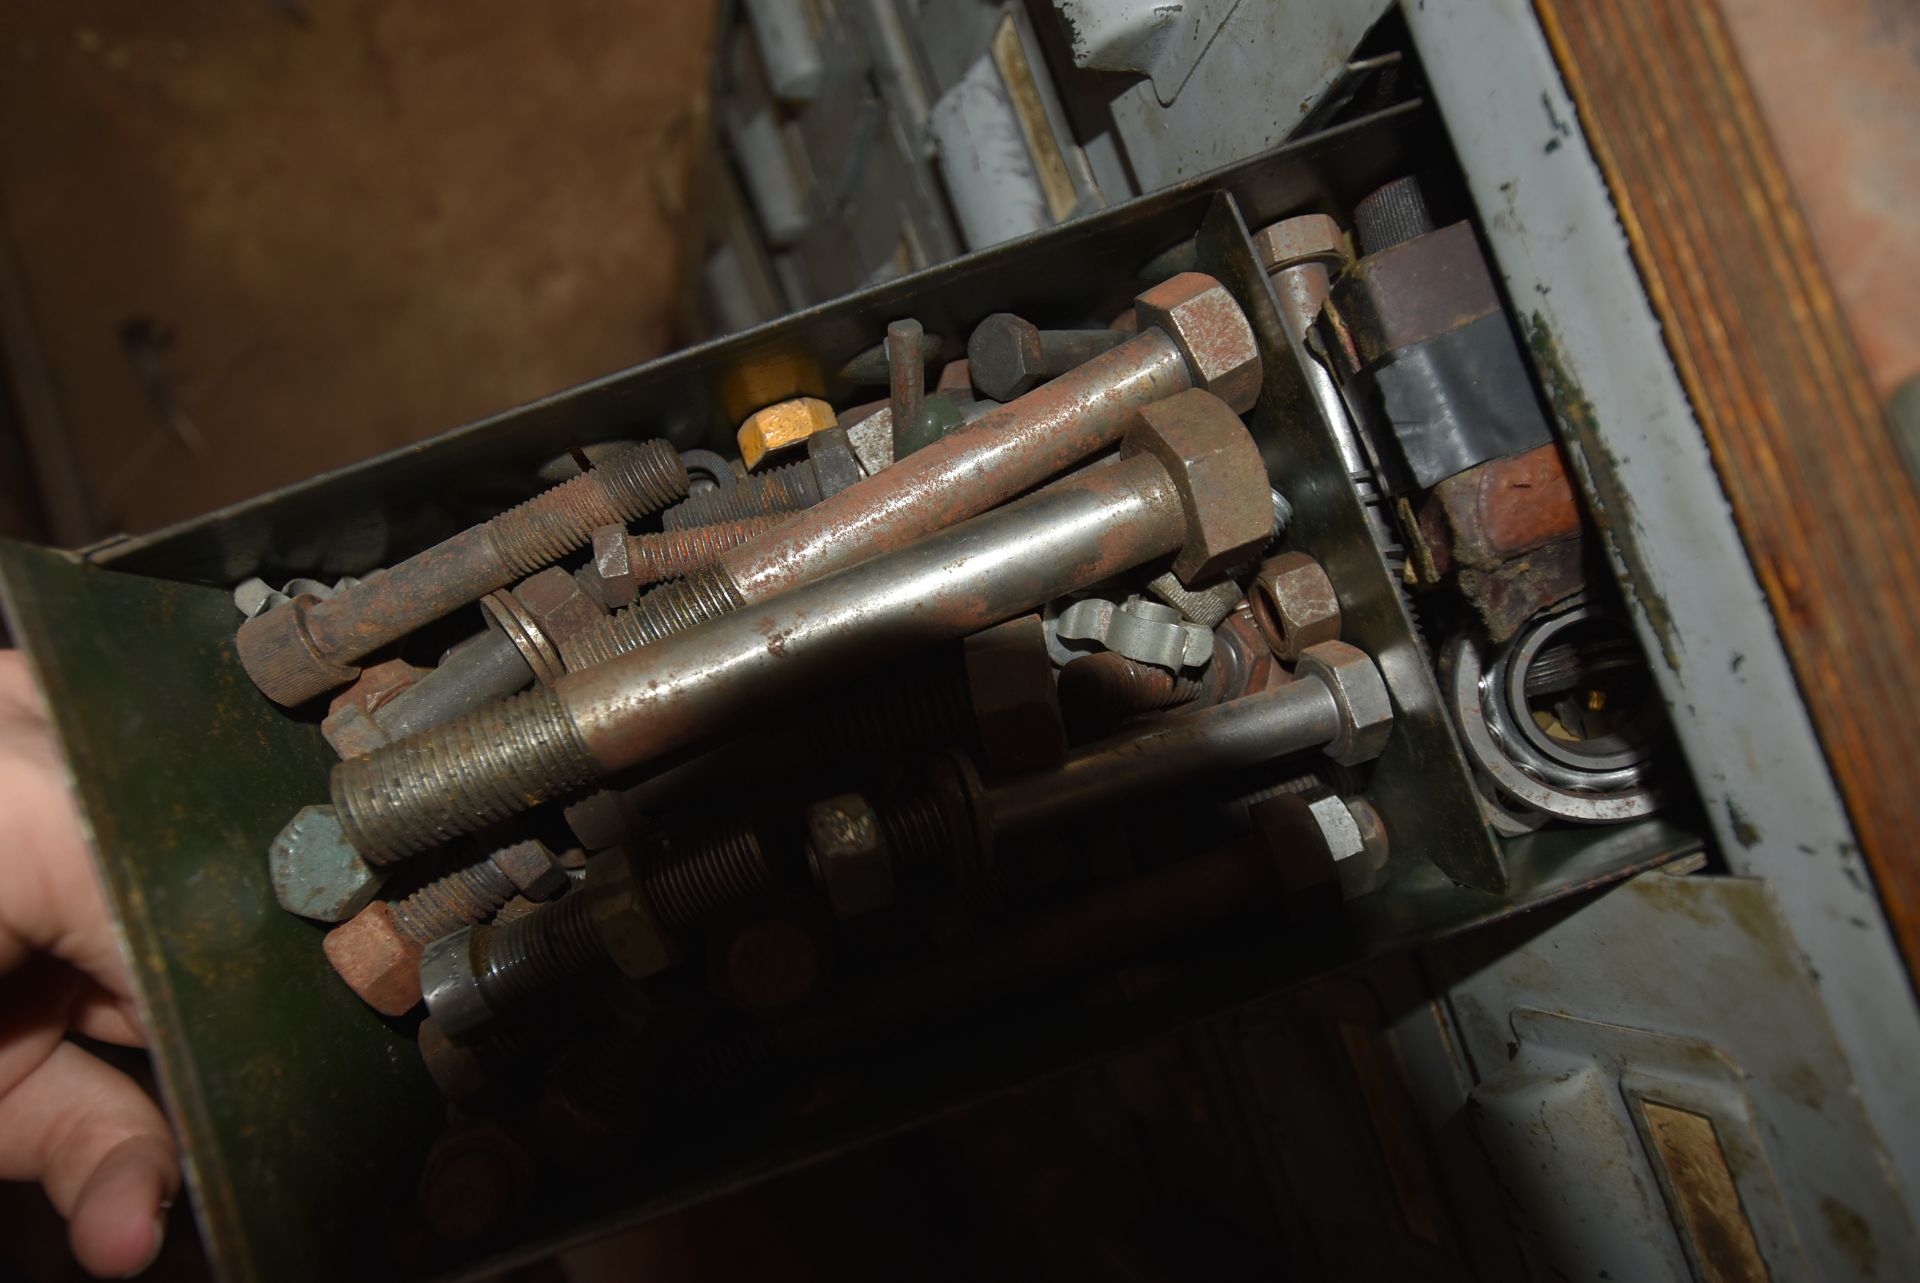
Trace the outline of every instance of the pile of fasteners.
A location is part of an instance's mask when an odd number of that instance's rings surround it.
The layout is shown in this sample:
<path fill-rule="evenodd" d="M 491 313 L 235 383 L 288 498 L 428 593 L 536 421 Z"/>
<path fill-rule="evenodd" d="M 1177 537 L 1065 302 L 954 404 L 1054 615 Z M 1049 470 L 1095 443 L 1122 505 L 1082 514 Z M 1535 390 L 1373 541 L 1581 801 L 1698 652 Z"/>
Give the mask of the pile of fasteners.
<path fill-rule="evenodd" d="M 1283 545 L 1289 510 L 1242 419 L 1262 390 L 1262 358 L 1242 308 L 1218 281 L 1190 272 L 1150 288 L 1112 328 L 1047 333 L 1010 314 L 987 317 L 931 380 L 932 336 L 902 320 L 842 374 L 888 388 L 886 400 L 842 409 L 803 395 L 760 409 L 739 426 L 737 460 L 651 441 L 594 448 L 578 475 L 408 560 L 350 581 L 241 585 L 238 654 L 259 689 L 290 710 L 330 696 L 321 730 L 338 754 L 330 801 L 295 814 L 269 852 L 274 892 L 288 911 L 327 925 L 325 957 L 374 1012 L 419 1021 L 419 1049 L 460 1119 L 427 1166 L 421 1210 L 444 1238 L 483 1234 L 541 1164 L 581 1164 L 619 1143 L 883 1045 L 955 1012 L 1117 962 L 1227 916 L 1275 906 L 1327 908 L 1375 886 L 1387 860 L 1383 825 L 1358 792 L 1393 723 L 1386 686 L 1370 657 L 1342 641 L 1338 587 L 1315 560 Z M 428 667 L 409 648 L 465 613 L 475 628 Z M 790 1093 L 757 1093 L 766 1107 L 808 1109 Z"/>

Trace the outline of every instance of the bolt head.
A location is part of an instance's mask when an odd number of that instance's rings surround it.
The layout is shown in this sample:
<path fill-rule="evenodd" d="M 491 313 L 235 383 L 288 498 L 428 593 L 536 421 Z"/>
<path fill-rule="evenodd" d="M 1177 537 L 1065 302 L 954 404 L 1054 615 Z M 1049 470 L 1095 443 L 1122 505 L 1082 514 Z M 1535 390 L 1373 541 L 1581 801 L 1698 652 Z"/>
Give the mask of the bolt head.
<path fill-rule="evenodd" d="M 589 897 L 589 913 L 596 933 L 616 966 L 627 976 L 640 980 L 668 969 L 674 961 L 674 948 L 647 903 L 635 867 L 635 856 L 624 848 L 613 848 L 589 859 L 581 892 Z"/>
<path fill-rule="evenodd" d="M 996 313 L 986 318 L 975 327 L 968 344 L 968 372 L 974 386 L 987 398 L 998 401 L 1012 400 L 1037 386 L 1044 378 L 1042 348 L 1039 329 L 1019 316 L 1009 313 Z"/>
<path fill-rule="evenodd" d="M 1272 273 L 1297 265 L 1315 263 L 1337 270 L 1346 261 L 1346 238 L 1337 221 L 1324 214 L 1309 214 L 1286 219 L 1261 229 L 1253 238 L 1257 257 L 1265 271 Z"/>
<path fill-rule="evenodd" d="M 269 851 L 270 878 L 280 906 L 297 915 L 329 923 L 343 923 L 371 903 L 377 895 L 384 878 L 349 842 L 332 805 L 311 805 L 300 809 L 274 840 Z"/>
<path fill-rule="evenodd" d="M 833 427 L 816 432 L 807 442 L 808 453 L 821 497 L 829 497 L 865 479 L 867 474 L 853 449 L 848 432 L 844 429 Z"/>
<path fill-rule="evenodd" d="M 570 881 L 566 871 L 547 847 L 536 839 L 518 843 L 493 852 L 489 858 L 513 883 L 528 900 L 538 901 L 553 899 L 569 889 Z"/>
<path fill-rule="evenodd" d="M 1308 647 L 1339 639 L 1342 623 L 1340 606 L 1334 588 L 1319 561 L 1302 552 L 1287 552 L 1265 560 L 1257 571 L 1248 597 L 1256 624 L 1275 655 L 1285 662 L 1295 662 Z"/>
<path fill-rule="evenodd" d="M 1322 681 L 1333 696 L 1343 724 L 1338 735 L 1324 750 L 1327 756 L 1344 765 L 1355 765 L 1377 758 L 1384 749 L 1392 730 L 1393 712 L 1389 692 L 1377 666 L 1366 653 L 1343 641 L 1327 641 L 1304 650 L 1295 669 L 1296 678 L 1315 677 Z"/>
<path fill-rule="evenodd" d="M 1187 271 L 1154 286 L 1135 299 L 1135 310 L 1141 328 L 1158 328 L 1172 338 L 1187 361 L 1194 387 L 1215 394 L 1237 413 L 1249 411 L 1257 400 L 1264 374 L 1258 347 L 1248 320 L 1231 293 L 1214 277 Z"/>
<path fill-rule="evenodd" d="M 1039 615 L 1028 614 L 967 637 L 963 643 L 963 660 L 983 758 L 990 772 L 1012 772 L 1054 767 L 1067 756 L 1067 738 L 1056 688 L 1054 664 L 1049 654 L 1045 626 Z"/>
<path fill-rule="evenodd" d="M 1184 585 L 1209 582 L 1259 552 L 1273 536 L 1274 514 L 1264 462 L 1252 437 L 1231 406 L 1206 391 L 1190 390 L 1148 406 L 1128 434 L 1122 452 L 1128 456 L 1149 452 L 1160 461 L 1173 481 L 1185 511 L 1186 525 L 1182 546 L 1171 568 Z"/>
<path fill-rule="evenodd" d="M 846 794 L 814 803 L 806 808 L 805 817 L 810 844 L 809 857 L 813 872 L 837 918 L 846 919 L 887 908 L 894 902 L 895 890 L 891 853 L 873 806 L 860 794 Z"/>
<path fill-rule="evenodd" d="M 419 971 L 421 948 L 401 932 L 388 904 L 378 900 L 327 934 L 322 944 L 325 956 L 348 986 L 370 1006 L 385 1015 L 399 1017 L 410 1011 L 422 1000 Z"/>
<path fill-rule="evenodd" d="M 364 756 L 389 743 L 390 738 L 363 706 L 356 702 L 342 706 L 322 719 L 320 730 L 323 738 L 342 760 Z"/>

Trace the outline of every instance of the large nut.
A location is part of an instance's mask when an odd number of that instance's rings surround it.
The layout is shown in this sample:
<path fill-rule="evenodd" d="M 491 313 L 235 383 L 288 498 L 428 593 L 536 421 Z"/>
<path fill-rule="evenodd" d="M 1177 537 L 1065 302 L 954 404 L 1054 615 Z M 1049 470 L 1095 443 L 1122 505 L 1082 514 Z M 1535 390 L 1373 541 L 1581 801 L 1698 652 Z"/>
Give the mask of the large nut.
<path fill-rule="evenodd" d="M 1012 313 L 995 313 L 982 320 L 969 337 L 967 363 L 972 384 L 986 397 L 998 401 L 1012 400 L 1030 390 L 1045 378 L 1042 346 L 1038 327 Z"/>
<path fill-rule="evenodd" d="M 1135 308 L 1141 328 L 1159 328 L 1173 339 L 1187 362 L 1194 387 L 1215 394 L 1238 414 L 1251 410 L 1259 395 L 1264 371 L 1258 347 L 1247 318 L 1229 291 L 1214 277 L 1187 271 L 1154 286 L 1136 298 Z"/>
<path fill-rule="evenodd" d="M 563 649 L 579 633 L 603 617 L 604 611 L 580 586 L 572 574 L 559 567 L 549 567 L 524 580 L 513 589 L 513 595 L 554 646 Z"/>
<path fill-rule="evenodd" d="M 387 903 L 378 900 L 364 908 L 348 922 L 329 931 L 323 942 L 323 952 L 341 978 L 370 1006 L 385 1015 L 398 1017 L 412 1010 L 421 1000 L 420 971 L 421 947 L 402 933 Z"/>
<path fill-rule="evenodd" d="M 627 976 L 640 980 L 668 969 L 674 961 L 674 948 L 653 913 L 634 868 L 634 856 L 625 848 L 615 848 L 599 854 L 588 861 L 584 884 L 579 893 L 589 896 L 588 912 L 596 934 L 613 963 Z"/>
<path fill-rule="evenodd" d="M 837 421 L 834 410 L 827 402 L 813 397 L 799 397 L 768 406 L 747 417 L 738 430 L 737 440 L 742 460 L 749 470 L 755 469 L 768 455 L 806 440 L 816 432 L 834 427 Z"/>
<path fill-rule="evenodd" d="M 570 883 L 568 874 L 545 845 L 537 840 L 528 840 L 494 851 L 489 858 L 528 900 L 542 901 L 554 898 L 566 891 Z"/>
<path fill-rule="evenodd" d="M 1056 766 L 1066 757 L 1068 745 L 1044 625 L 1039 615 L 1026 615 L 969 636 L 963 643 L 963 660 L 982 755 L 990 772 L 1014 773 Z"/>
<path fill-rule="evenodd" d="M 860 794 L 846 794 L 814 803 L 806 808 L 805 817 L 809 839 L 809 861 L 815 878 L 837 917 L 846 919 L 887 908 L 894 902 L 895 890 L 891 853 L 874 807 Z"/>
<path fill-rule="evenodd" d="M 1393 718 L 1391 698 L 1377 666 L 1366 653 L 1345 642 L 1329 641 L 1309 648 L 1301 655 L 1295 670 L 1296 679 L 1318 678 L 1333 696 L 1342 722 L 1340 733 L 1324 750 L 1327 756 L 1344 765 L 1356 765 L 1379 757 L 1391 733 Z"/>
<path fill-rule="evenodd" d="M 277 900 L 289 913 L 328 923 L 346 922 L 375 899 L 385 876 L 368 864 L 347 838 L 332 805 L 310 805 L 302 808 L 286 825 L 270 846 L 270 877 Z"/>
<path fill-rule="evenodd" d="M 1285 552 L 1262 562 L 1254 578 L 1248 596 L 1255 622 L 1276 657 L 1291 664 L 1309 647 L 1338 639 L 1341 631 L 1341 609 L 1332 584 L 1319 562 L 1303 552 Z"/>
<path fill-rule="evenodd" d="M 1185 510 L 1186 529 L 1181 548 L 1171 567 L 1183 584 L 1208 582 L 1257 553 L 1272 537 L 1276 518 L 1265 468 L 1256 443 L 1231 406 L 1213 394 L 1195 388 L 1146 407 L 1124 441 L 1123 456 L 1150 453 L 1162 463 L 1173 480 Z"/>

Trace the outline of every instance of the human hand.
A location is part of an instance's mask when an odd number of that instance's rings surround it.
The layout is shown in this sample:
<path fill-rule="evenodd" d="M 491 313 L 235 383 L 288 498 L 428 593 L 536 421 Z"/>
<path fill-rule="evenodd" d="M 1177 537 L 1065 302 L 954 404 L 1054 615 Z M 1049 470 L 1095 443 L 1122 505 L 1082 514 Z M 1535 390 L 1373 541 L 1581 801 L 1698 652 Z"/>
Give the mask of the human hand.
<path fill-rule="evenodd" d="M 126 1277 L 149 1266 L 161 1247 L 164 1217 L 181 1179 L 174 1144 L 161 1112 L 136 1082 L 65 1038 L 69 1032 L 124 1046 L 144 1046 L 144 1035 L 51 730 L 23 660 L 16 651 L 0 651 L 0 1180 L 37 1180 L 68 1223 L 72 1250 L 82 1266 L 99 1277 Z"/>

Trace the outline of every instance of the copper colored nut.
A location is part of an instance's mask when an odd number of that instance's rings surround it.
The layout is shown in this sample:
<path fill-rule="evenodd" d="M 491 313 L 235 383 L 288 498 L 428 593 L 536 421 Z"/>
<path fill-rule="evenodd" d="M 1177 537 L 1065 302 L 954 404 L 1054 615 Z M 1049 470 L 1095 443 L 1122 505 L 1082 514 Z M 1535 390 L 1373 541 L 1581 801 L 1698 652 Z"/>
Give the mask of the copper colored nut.
<path fill-rule="evenodd" d="M 989 771 L 1010 773 L 1056 766 L 1066 757 L 1068 743 L 1055 682 L 1055 669 L 1048 653 L 1044 624 L 1038 614 L 1015 618 L 966 638 L 961 648 L 982 756 Z"/>
<path fill-rule="evenodd" d="M 1338 639 L 1342 624 L 1339 602 L 1331 582 L 1317 560 L 1302 552 L 1284 552 L 1261 563 L 1250 588 L 1249 600 L 1256 623 L 1273 653 L 1284 662 L 1293 663 L 1309 646 Z"/>
<path fill-rule="evenodd" d="M 1252 409 L 1261 388 L 1263 368 L 1258 346 L 1246 316 L 1225 286 L 1211 276 L 1189 271 L 1172 277 L 1136 297 L 1135 309 L 1141 328 L 1159 328 L 1173 338 L 1187 361 L 1195 387 L 1213 394 L 1229 405 L 1236 414 Z"/>
<path fill-rule="evenodd" d="M 581 587 L 570 573 L 559 567 L 549 567 L 524 580 L 512 590 L 513 595 L 556 648 L 563 648 L 577 634 L 603 617 L 604 611 Z"/>
<path fill-rule="evenodd" d="M 634 856 L 622 847 L 599 853 L 588 862 L 584 884 L 577 893 L 589 896 L 588 912 L 596 934 L 612 962 L 628 977 L 643 979 L 668 969 L 674 961 L 673 947 L 648 904 L 633 866 Z"/>
<path fill-rule="evenodd" d="M 737 439 L 742 460 L 749 470 L 753 470 L 770 454 L 804 441 L 814 433 L 835 426 L 837 420 L 831 405 L 817 398 L 799 397 L 768 406 L 747 417 L 738 430 Z"/>
<path fill-rule="evenodd" d="M 1276 520 L 1266 473 L 1257 445 L 1232 408 L 1217 396 L 1195 388 L 1145 407 L 1123 443 L 1123 456 L 1151 453 L 1167 469 L 1182 500 L 1187 529 L 1171 570 L 1184 585 L 1210 581 L 1251 557 L 1271 540 Z"/>
<path fill-rule="evenodd" d="M 857 794 L 847 794 L 815 802 L 806 808 L 805 817 L 809 841 L 808 858 L 815 880 L 825 895 L 836 917 L 847 919 L 886 908 L 893 903 L 895 892 L 892 856 L 877 814 L 866 798 Z"/>
<path fill-rule="evenodd" d="M 602 602 L 612 610 L 631 605 L 638 595 L 638 579 L 632 556 L 632 548 L 627 530 L 623 525 L 614 524 L 597 528 L 593 533 L 591 569 Z"/>
<path fill-rule="evenodd" d="M 1345 263 L 1347 255 L 1346 237 L 1337 221 L 1330 216 L 1319 214 L 1308 214 L 1285 219 L 1261 229 L 1253 238 L 1257 257 L 1265 271 L 1272 273 L 1303 264 L 1319 264 L 1336 269 Z"/>
<path fill-rule="evenodd" d="M 772 917 L 744 924 L 716 943 L 712 960 L 710 986 L 719 997 L 755 1015 L 768 1016 L 791 1010 L 820 989 L 825 977 L 825 958 L 819 942 L 803 924 L 784 917 Z"/>
<path fill-rule="evenodd" d="M 544 844 L 535 839 L 517 843 L 493 852 L 489 858 L 513 883 L 526 898 L 536 901 L 549 900 L 565 892 L 570 884 L 567 873 Z"/>
<path fill-rule="evenodd" d="M 401 932 L 386 902 L 375 901 L 346 923 L 328 932 L 323 942 L 323 952 L 337 973 L 362 1000 L 382 1014 L 398 1017 L 413 1009 L 421 1000 L 419 969 L 421 948 Z"/>

